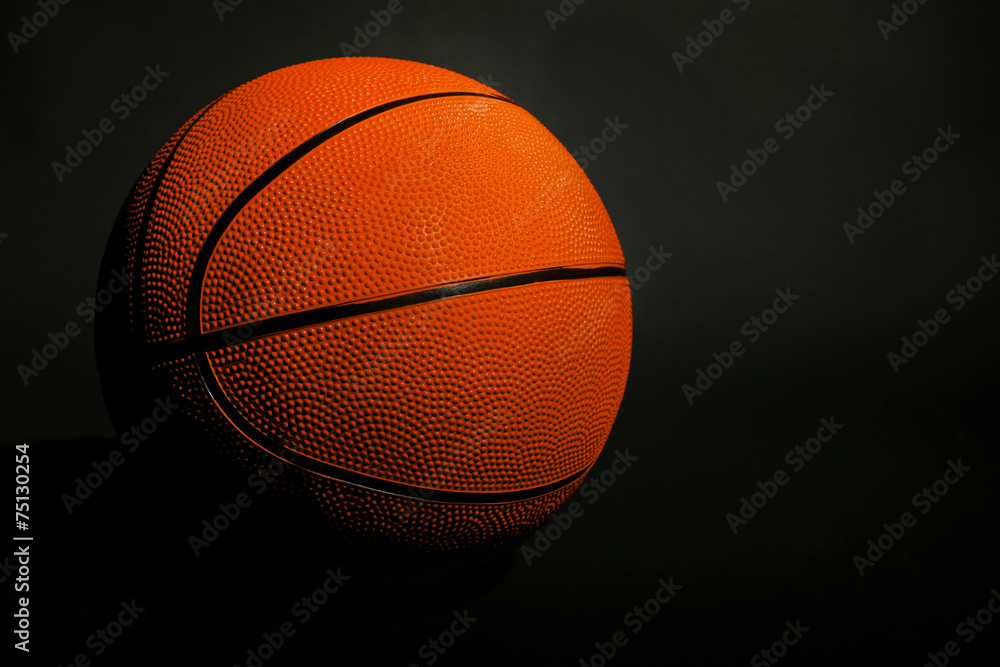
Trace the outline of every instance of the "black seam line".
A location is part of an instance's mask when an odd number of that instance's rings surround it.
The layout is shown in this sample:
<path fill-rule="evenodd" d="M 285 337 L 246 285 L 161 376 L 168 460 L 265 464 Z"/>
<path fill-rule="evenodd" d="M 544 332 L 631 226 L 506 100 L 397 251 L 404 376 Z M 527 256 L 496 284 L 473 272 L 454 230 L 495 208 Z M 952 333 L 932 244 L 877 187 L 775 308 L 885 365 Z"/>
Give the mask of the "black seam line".
<path fill-rule="evenodd" d="M 146 244 L 150 218 L 167 171 L 175 155 L 184 141 L 199 122 L 224 96 L 211 102 L 194 117 L 187 128 L 177 140 L 162 164 L 151 186 L 150 192 L 145 203 L 142 216 L 137 228 L 137 237 L 134 256 L 131 263 L 131 270 L 129 274 L 135 278 L 129 283 L 130 294 L 129 301 L 134 302 L 130 295 L 141 292 L 140 281 L 144 278 L 140 269 L 142 259 Z M 145 318 L 139 317 L 136 321 L 136 339 L 145 340 Z"/>
<path fill-rule="evenodd" d="M 501 492 L 464 492 L 426 489 L 391 481 L 361 473 L 305 456 L 268 436 L 249 421 L 229 399 L 212 370 L 212 365 L 205 352 L 201 351 L 194 355 L 197 369 L 205 387 L 225 416 L 255 445 L 268 454 L 281 458 L 306 471 L 346 484 L 388 494 L 416 500 L 449 503 L 508 503 L 535 498 L 555 491 L 581 478 L 589 470 L 590 465 L 557 481 L 539 487 Z"/>
<path fill-rule="evenodd" d="M 199 351 L 211 351 L 282 333 L 353 317 L 425 303 L 447 298 L 543 282 L 608 277 L 624 277 L 627 271 L 621 266 L 602 266 L 590 268 L 561 267 L 453 284 L 371 301 L 332 305 L 256 321 L 201 334 L 195 338 L 166 343 L 151 343 L 146 347 L 150 357 L 161 360 L 173 359 Z"/>
<path fill-rule="evenodd" d="M 495 492 L 477 492 L 438 490 L 395 482 L 363 474 L 336 466 L 302 455 L 298 452 L 284 448 L 274 455 L 285 460 L 292 459 L 292 464 L 309 472 L 349 485 L 391 495 L 399 496 L 418 502 L 466 503 L 490 504 L 517 502 L 542 496 L 558 490 L 577 480 L 585 474 L 590 466 L 554 482 L 542 486 L 519 490 Z"/>
<path fill-rule="evenodd" d="M 397 100 L 371 108 L 338 122 L 308 139 L 281 157 L 263 172 L 235 198 L 212 228 L 195 261 L 187 298 L 187 328 L 188 338 L 193 338 L 201 331 L 201 294 L 209 262 L 221 237 L 238 214 L 254 197 L 295 163 L 332 137 L 366 120 L 391 109 L 429 99 L 465 96 L 486 98 L 514 104 L 510 99 L 502 96 L 468 92 L 441 92 L 421 95 Z"/>

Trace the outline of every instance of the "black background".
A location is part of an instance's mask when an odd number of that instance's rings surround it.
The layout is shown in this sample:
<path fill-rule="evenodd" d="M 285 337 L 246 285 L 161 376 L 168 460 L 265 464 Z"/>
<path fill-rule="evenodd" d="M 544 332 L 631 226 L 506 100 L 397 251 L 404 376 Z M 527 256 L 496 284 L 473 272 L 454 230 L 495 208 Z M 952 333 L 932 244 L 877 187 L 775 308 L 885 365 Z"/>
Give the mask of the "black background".
<path fill-rule="evenodd" d="M 995 207 L 997 143 L 994 53 L 996 13 L 981 3 L 928 1 L 886 40 L 876 23 L 893 12 L 891 2 L 783 2 L 639 3 L 586 1 L 553 29 L 545 13 L 560 2 L 469 3 L 403 0 L 403 9 L 362 53 L 425 62 L 488 81 L 537 117 L 572 151 L 598 137 L 607 117 L 629 125 L 586 170 L 616 225 L 630 272 L 645 263 L 653 246 L 674 255 L 632 294 L 635 326 L 631 380 L 597 472 L 626 449 L 639 460 L 592 504 L 578 495 L 585 513 L 530 565 L 521 555 L 449 590 L 338 593 L 265 664 L 428 665 L 418 651 L 466 608 L 478 620 L 436 664 L 579 665 L 621 629 L 629 638 L 609 664 L 745 664 L 780 637 L 788 620 L 811 628 L 780 664 L 922 665 L 949 640 L 960 643 L 955 665 L 996 665 L 1000 618 L 966 644 L 955 625 L 982 608 L 1000 581 L 997 516 L 996 349 L 1000 282 L 990 282 L 958 312 L 945 296 L 1000 250 Z M 1 374 L 3 442 L 32 444 L 32 664 L 68 664 L 82 651 L 98 664 L 246 664 L 246 651 L 288 619 L 293 603 L 316 588 L 338 560 L 302 534 L 310 524 L 292 522 L 266 497 L 197 559 L 185 540 L 233 489 L 212 485 L 197 451 L 171 446 L 141 448 L 71 517 L 59 498 L 117 445 L 98 390 L 92 326 L 81 322 L 76 305 L 94 294 L 105 241 L 127 190 L 158 147 L 202 105 L 247 80 L 289 64 L 341 55 L 341 46 L 386 3 L 246 0 L 222 17 L 204 2 L 69 2 L 15 54 L 5 39 L 3 214 L 0 221 L 0 268 L 4 296 Z M 61 183 L 49 165 L 109 112 L 110 103 L 158 63 L 170 76 Z M 783 457 L 831 417 L 845 427 L 735 536 L 724 518 L 778 469 L 792 470 Z M 680 389 L 741 334 L 742 324 L 769 306 L 780 287 L 801 298 L 691 406 Z M 867 231 L 850 243 L 843 228 L 901 173 L 902 165 L 948 127 L 962 137 Z M 861 578 L 852 560 L 906 510 L 917 513 L 917 523 Z M 114 618 L 119 602 L 134 599 L 147 610 L 103 655 L 94 657 L 86 638 Z M 26 386 L 17 370 L 54 333 L 75 319 L 83 332 Z M 941 307 L 952 317 L 915 357 L 895 372 L 885 357 Z M 772 136 L 781 149 L 724 203 L 715 184 Z M 728 7 L 737 19 L 680 73 L 672 55 Z M 622 619 L 670 577 L 684 588 L 636 635 Z M 972 469 L 924 516 L 910 502 L 958 459 Z M 775 123 L 821 85 L 834 94 L 791 138 L 776 132 Z M 15 31 L 37 5 L 20 0 L 6 8 L 1 28 Z"/>

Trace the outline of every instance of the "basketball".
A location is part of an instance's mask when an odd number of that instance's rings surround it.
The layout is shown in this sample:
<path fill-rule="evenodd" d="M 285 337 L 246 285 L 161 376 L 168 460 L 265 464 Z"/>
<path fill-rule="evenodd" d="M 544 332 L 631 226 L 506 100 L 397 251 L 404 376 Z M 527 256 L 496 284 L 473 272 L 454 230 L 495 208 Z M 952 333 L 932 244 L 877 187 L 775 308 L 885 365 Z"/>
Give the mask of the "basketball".
<path fill-rule="evenodd" d="M 169 398 L 192 437 L 179 444 L 186 466 L 213 455 L 244 471 L 272 469 L 268 491 L 318 511 L 336 534 L 353 543 L 439 554 L 512 548 L 529 536 L 581 485 L 609 436 L 626 386 L 631 350 L 631 299 L 621 246 L 605 207 L 577 161 L 541 123 L 511 99 L 475 80 L 434 66 L 381 58 L 335 58 L 286 67 L 243 84 L 200 109 L 158 150 L 129 193 L 110 236 L 101 269 L 101 285 L 116 272 L 127 279 L 124 292 L 98 316 L 96 335 L 102 390 L 114 427 L 124 434 L 160 399 Z"/>

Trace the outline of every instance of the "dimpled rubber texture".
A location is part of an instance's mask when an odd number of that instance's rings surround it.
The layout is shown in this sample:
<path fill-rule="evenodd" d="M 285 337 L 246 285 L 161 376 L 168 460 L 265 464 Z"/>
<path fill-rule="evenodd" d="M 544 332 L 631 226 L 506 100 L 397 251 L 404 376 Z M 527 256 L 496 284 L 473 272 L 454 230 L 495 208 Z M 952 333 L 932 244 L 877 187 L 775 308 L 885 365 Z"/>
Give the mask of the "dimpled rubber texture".
<path fill-rule="evenodd" d="M 292 166 L 241 211 L 223 236 L 208 268 L 202 302 L 202 329 L 207 331 L 315 307 L 374 298 L 455 282 L 561 266 L 624 264 L 616 236 L 597 195 L 572 158 L 540 123 L 519 107 L 494 99 L 460 97 L 431 99 L 394 109 L 346 130 Z"/>
<path fill-rule="evenodd" d="M 156 154 L 133 187 L 120 214 L 119 224 L 122 228 L 120 255 L 132 259 L 126 265 L 115 267 L 123 273 L 134 276 L 140 267 L 135 265 L 142 255 L 142 247 L 145 241 L 143 235 L 148 228 L 145 217 L 149 214 L 151 204 L 150 197 L 155 196 L 158 191 L 162 171 L 183 137 L 204 111 L 204 109 L 183 125 Z M 142 314 L 130 307 L 129 335 L 134 338 L 142 338 L 142 332 L 137 329 Z M 131 280 L 126 286 L 130 302 L 134 303 L 138 302 L 137 290 L 141 289 L 141 280 Z"/>
<path fill-rule="evenodd" d="M 232 405 L 273 440 L 292 442 L 304 455 L 379 478 L 421 488 L 460 491 L 493 492 L 540 487 L 585 469 L 596 458 L 610 431 L 615 413 L 606 408 L 608 388 L 624 384 L 628 355 L 628 286 L 618 277 L 540 283 L 451 298 L 353 318 L 249 341 L 209 353 L 212 369 Z M 592 348 L 594 339 L 607 342 Z"/>
<path fill-rule="evenodd" d="M 375 58 L 346 58 L 305 63 L 268 74 L 229 92 L 194 117 L 157 153 L 121 210 L 116 251 L 137 274 L 127 297 L 131 343 L 161 350 L 156 357 L 134 359 L 165 385 L 198 430 L 248 469 L 267 464 L 281 445 L 319 466 L 293 466 L 273 487 L 319 506 L 340 532 L 366 543 L 392 543 L 430 552 L 512 545 L 535 529 L 577 488 L 608 438 L 626 383 L 631 345 L 630 293 L 617 236 L 597 194 L 573 158 L 537 120 L 498 93 L 466 77 L 423 64 Z M 459 295 L 255 336 L 259 322 L 336 305 L 354 304 L 451 285 L 558 268 L 618 267 L 622 275 L 558 279 Z M 198 335 L 239 326 L 235 337 L 216 349 L 170 351 L 170 344 L 199 346 Z M 279 170 L 268 168 L 323 131 L 330 136 Z M 363 485 L 338 477 L 338 470 L 366 476 Z M 429 97 L 380 110 L 376 107 L 418 96 Z M 405 485 L 422 494 L 394 492 L 390 484 Z M 446 497 L 448 492 L 479 494 L 474 499 Z"/>

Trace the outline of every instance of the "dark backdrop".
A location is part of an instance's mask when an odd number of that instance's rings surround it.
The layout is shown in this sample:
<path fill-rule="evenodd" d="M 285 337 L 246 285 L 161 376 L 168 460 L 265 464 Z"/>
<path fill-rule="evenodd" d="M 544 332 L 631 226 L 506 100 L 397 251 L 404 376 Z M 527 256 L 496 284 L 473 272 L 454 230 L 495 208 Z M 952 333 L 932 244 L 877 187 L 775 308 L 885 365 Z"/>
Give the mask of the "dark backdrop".
<path fill-rule="evenodd" d="M 629 387 L 597 472 L 610 469 L 618 451 L 638 459 L 600 495 L 574 497 L 584 512 L 529 562 L 522 552 L 452 589 L 336 595 L 264 664 L 473 664 L 602 665 L 598 645 L 624 638 L 608 664 L 772 664 L 758 652 L 809 628 L 778 660 L 783 664 L 922 665 L 953 641 L 953 665 L 995 665 L 1000 625 L 986 605 L 999 585 L 996 388 L 999 281 L 976 282 L 992 274 L 1000 244 L 995 207 L 997 144 L 994 53 L 996 12 L 975 2 L 752 1 L 695 3 L 528 1 L 485 3 L 402 0 L 402 8 L 361 53 L 435 64 L 486 81 L 530 111 L 573 152 L 598 137 L 608 118 L 622 123 L 620 134 L 586 167 L 617 228 L 634 283 L 634 346 Z M 4 295 L 1 376 L 4 443 L 31 443 L 33 657 L 67 665 L 83 652 L 94 662 L 247 664 L 247 652 L 287 620 L 294 602 L 322 584 L 329 563 L 309 550 L 275 504 L 250 512 L 214 547 L 195 559 L 185 539 L 226 495 L 197 501 L 198 453 L 177 459 L 168 447 L 138 449 L 70 516 L 59 498 L 117 446 L 99 394 L 91 326 L 76 308 L 96 291 L 98 263 L 118 208 L 141 169 L 170 134 L 205 103 L 243 82 L 285 65 L 341 55 L 341 47 L 387 3 L 373 2 L 68 2 L 34 34 L 21 20 L 41 10 L 37 3 L 19 0 L 6 6 L 2 29 L 34 36 L 4 39 L 4 211 L 0 221 L 0 274 Z M 112 100 L 141 81 L 148 65 L 170 74 L 71 172 L 57 178 L 51 163 L 108 115 Z M 132 598 L 147 611 L 100 655 L 87 639 Z M 18 368 L 71 321 L 81 332 L 26 385 Z M 476 620 L 443 655 L 423 647 L 466 609 Z M 946 320 L 906 364 L 889 360 L 939 309 Z M 670 579 L 682 589 L 638 630 L 633 615 Z M 810 460 L 785 455 L 816 435 L 823 419 L 843 426 Z M 846 229 L 899 179 L 893 203 L 859 235 Z M 750 328 L 775 299 L 777 289 L 799 297 L 764 331 Z M 753 155 L 768 160 L 723 198 L 719 183 Z M 774 495 L 743 525 L 726 518 L 763 486 Z M 888 528 L 904 535 L 881 539 L 889 549 L 860 574 L 858 560 Z M 708 366 L 736 340 L 746 348 L 727 370 Z M 937 143 L 949 149 L 921 170 L 905 163 Z M 701 395 L 683 393 L 701 370 L 718 376 Z M 177 471 L 174 485 L 152 486 L 144 475 L 167 468 Z M 4 560 L 3 590 L 9 593 L 15 577 Z M 776 122 L 799 109 L 799 127 Z M 654 250 L 672 256 L 646 265 Z M 928 488 L 935 502 L 914 497 Z"/>

